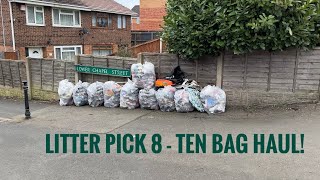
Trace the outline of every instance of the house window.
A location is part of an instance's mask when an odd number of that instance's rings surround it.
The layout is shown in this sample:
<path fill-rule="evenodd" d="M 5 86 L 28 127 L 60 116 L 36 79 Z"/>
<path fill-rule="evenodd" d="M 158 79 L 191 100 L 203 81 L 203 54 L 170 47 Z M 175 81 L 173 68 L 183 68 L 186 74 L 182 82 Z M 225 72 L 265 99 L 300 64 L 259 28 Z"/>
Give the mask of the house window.
<path fill-rule="evenodd" d="M 112 16 L 108 14 L 100 14 L 96 13 L 98 14 L 93 14 L 92 17 L 92 26 L 97 27 L 107 27 L 111 29 L 112 27 Z"/>
<path fill-rule="evenodd" d="M 76 55 L 82 54 L 82 46 L 55 46 L 54 49 L 55 59 L 59 59 L 69 61 L 74 61 Z"/>
<path fill-rule="evenodd" d="M 27 6 L 26 16 L 27 20 L 27 25 L 31 25 L 42 26 L 46 25 L 44 23 L 44 9 L 43 7 L 33 6 Z"/>
<path fill-rule="evenodd" d="M 131 23 L 141 24 L 140 23 L 140 18 L 138 17 L 133 17 L 131 18 L 132 22 Z"/>
<path fill-rule="evenodd" d="M 91 49 L 93 50 L 92 53 L 94 56 L 107 56 L 111 54 L 112 54 L 112 47 L 111 45 L 109 46 L 95 46 Z"/>
<path fill-rule="evenodd" d="M 81 22 L 80 11 L 71 10 L 61 9 L 53 9 L 53 24 L 54 26 L 71 27 L 81 27 Z"/>
<path fill-rule="evenodd" d="M 118 29 L 126 29 L 126 16 L 118 15 Z"/>

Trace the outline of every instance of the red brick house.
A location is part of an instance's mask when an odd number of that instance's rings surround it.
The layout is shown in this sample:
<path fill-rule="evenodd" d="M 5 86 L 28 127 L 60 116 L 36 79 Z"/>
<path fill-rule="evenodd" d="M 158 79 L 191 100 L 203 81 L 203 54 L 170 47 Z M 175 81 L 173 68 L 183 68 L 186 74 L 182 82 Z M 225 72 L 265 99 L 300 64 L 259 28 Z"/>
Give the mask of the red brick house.
<path fill-rule="evenodd" d="M 136 21 L 132 22 L 133 26 L 132 30 L 135 31 L 160 31 L 162 30 L 161 26 L 163 25 L 163 18 L 166 14 L 166 7 L 165 9 L 166 0 L 151 0 L 153 1 L 147 0 L 140 0 L 140 7 L 134 7 L 132 10 L 138 9 L 140 17 L 138 23 Z"/>
<path fill-rule="evenodd" d="M 166 14 L 166 0 L 140 0 L 140 5 L 139 7 L 135 6 L 132 10 L 137 12 L 138 14 L 139 12 L 139 17 L 132 17 L 132 45 L 135 45 L 146 42 L 159 37 L 159 32 L 162 32 L 163 18 Z"/>
<path fill-rule="evenodd" d="M 0 0 L 0 13 L 1 17 L 0 22 L 0 51 L 12 51 L 17 52 L 20 59 L 24 59 L 25 57 L 54 58 L 68 60 L 72 60 L 76 54 L 83 54 L 106 55 L 117 52 L 119 46 L 130 46 L 131 36 L 131 16 L 136 14 L 135 13 L 112 0 Z"/>

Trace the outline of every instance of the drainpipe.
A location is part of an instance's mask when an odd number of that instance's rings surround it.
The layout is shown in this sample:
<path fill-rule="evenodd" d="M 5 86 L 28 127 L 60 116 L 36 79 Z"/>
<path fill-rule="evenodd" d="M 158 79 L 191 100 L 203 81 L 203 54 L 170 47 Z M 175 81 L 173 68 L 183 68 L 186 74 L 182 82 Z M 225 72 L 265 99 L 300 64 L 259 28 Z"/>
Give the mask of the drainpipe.
<path fill-rule="evenodd" d="M 6 51 L 6 39 L 5 35 L 4 24 L 3 11 L 2 0 L 0 0 L 0 11 L 1 19 L 2 29 L 3 43 L 4 50 Z"/>
<path fill-rule="evenodd" d="M 163 40 L 164 39 L 160 38 L 160 53 L 163 53 Z"/>
<path fill-rule="evenodd" d="M 13 2 L 9 1 L 9 8 L 10 14 L 11 28 L 12 38 L 12 42 L 13 50 L 16 51 L 15 36 L 14 30 L 14 26 L 13 22 L 14 24 L 13 20 L 14 21 L 12 9 L 12 5 L 11 3 Z"/>

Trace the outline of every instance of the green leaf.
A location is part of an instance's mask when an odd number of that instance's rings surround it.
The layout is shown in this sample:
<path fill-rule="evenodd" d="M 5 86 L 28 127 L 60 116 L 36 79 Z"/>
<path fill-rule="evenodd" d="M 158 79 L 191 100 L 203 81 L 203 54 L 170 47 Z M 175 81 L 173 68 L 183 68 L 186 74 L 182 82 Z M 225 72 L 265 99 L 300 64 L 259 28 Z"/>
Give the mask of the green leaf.
<path fill-rule="evenodd" d="M 320 41 L 320 0 L 273 0 L 269 1 L 265 0 L 221 0 L 217 1 L 209 0 L 167 0 L 167 14 L 164 20 L 164 28 L 162 37 L 166 42 L 171 52 L 179 54 L 189 58 L 197 58 L 203 54 L 216 55 L 222 50 L 228 49 L 236 53 L 243 53 L 250 52 L 254 50 L 285 50 L 286 48 L 295 47 L 308 48 L 316 46 Z"/>

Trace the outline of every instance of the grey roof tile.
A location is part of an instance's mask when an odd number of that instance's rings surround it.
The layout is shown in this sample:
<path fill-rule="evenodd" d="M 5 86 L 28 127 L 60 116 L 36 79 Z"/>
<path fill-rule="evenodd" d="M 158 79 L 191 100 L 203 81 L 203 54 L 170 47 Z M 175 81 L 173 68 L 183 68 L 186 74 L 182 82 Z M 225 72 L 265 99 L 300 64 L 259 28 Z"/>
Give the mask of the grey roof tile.
<path fill-rule="evenodd" d="M 55 3 L 65 5 L 78 6 L 83 8 L 88 9 L 92 11 L 107 12 L 111 13 L 129 15 L 136 16 L 137 14 L 129 9 L 116 2 L 113 0 L 31 0 L 17 0 L 18 2 L 22 2 L 26 3 L 30 2 L 37 3 L 49 3 Z M 12 0 L 13 2 L 16 0 Z"/>

